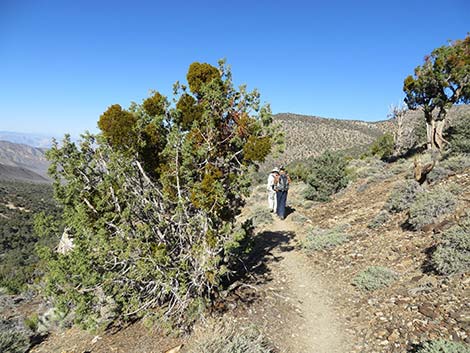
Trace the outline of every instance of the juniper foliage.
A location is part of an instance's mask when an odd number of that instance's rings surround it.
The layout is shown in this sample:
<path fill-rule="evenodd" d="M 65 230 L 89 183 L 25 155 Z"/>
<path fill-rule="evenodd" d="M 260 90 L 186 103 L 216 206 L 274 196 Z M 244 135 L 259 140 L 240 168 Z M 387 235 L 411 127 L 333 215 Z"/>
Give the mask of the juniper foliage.
<path fill-rule="evenodd" d="M 255 90 L 249 93 L 244 86 L 234 89 L 230 71 L 223 61 L 217 68 L 207 64 L 191 65 L 188 75 L 191 92 L 177 82 L 174 87 L 175 97 L 170 101 L 156 93 L 141 104 L 133 103 L 128 110 L 115 106 L 103 115 L 102 135 L 83 134 L 80 144 L 75 144 L 67 135 L 60 145 L 56 142 L 48 153 L 51 164 L 50 173 L 54 180 L 55 197 L 64 208 L 63 221 L 73 241 L 73 249 L 62 255 L 43 247 L 41 255 L 47 262 L 46 293 L 63 313 L 73 312 L 74 321 L 86 327 L 100 327 L 142 316 L 151 308 L 163 319 L 182 326 L 188 323 L 188 313 L 199 313 L 221 287 L 221 282 L 230 272 L 236 258 L 245 251 L 246 240 L 250 235 L 250 226 L 235 226 L 235 218 L 249 189 L 249 173 L 270 151 L 277 140 L 277 131 L 270 126 L 272 121 L 269 106 L 260 106 L 260 94 Z M 245 147 L 250 144 L 264 146 L 257 152 Z M 183 98 L 187 104 L 177 104 Z"/>

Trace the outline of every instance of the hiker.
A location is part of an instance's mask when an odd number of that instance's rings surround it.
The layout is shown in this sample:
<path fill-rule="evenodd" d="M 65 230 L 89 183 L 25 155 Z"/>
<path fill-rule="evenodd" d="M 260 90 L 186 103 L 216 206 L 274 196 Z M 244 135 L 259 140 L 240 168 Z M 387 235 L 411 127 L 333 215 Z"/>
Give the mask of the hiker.
<path fill-rule="evenodd" d="M 274 212 L 277 211 L 277 201 L 275 187 L 279 173 L 279 169 L 277 168 L 273 168 L 268 177 L 267 185 L 268 197 L 268 206 L 270 210 L 270 212 Z"/>
<path fill-rule="evenodd" d="M 285 219 L 286 205 L 287 197 L 289 186 L 291 182 L 291 178 L 283 167 L 281 167 L 279 173 L 275 187 L 276 192 L 277 204 L 277 214 L 281 220 Z"/>

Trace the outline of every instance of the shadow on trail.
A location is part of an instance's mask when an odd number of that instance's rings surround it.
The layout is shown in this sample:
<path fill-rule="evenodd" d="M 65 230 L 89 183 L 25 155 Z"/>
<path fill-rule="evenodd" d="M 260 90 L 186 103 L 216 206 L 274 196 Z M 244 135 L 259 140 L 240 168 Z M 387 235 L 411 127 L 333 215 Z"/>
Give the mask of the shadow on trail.
<path fill-rule="evenodd" d="M 241 302 L 247 305 L 250 305 L 259 300 L 261 293 L 255 288 L 273 280 L 268 264 L 274 262 L 280 262 L 283 258 L 282 253 L 294 250 L 294 246 L 290 245 L 295 236 L 295 232 L 285 231 L 270 231 L 266 230 L 254 236 L 252 247 L 252 251 L 240 262 L 238 267 L 234 273 L 224 281 L 223 286 L 227 289 L 221 293 L 221 295 L 216 297 L 213 306 L 213 310 L 220 312 L 224 312 L 232 309 L 237 306 L 235 302 Z"/>
<path fill-rule="evenodd" d="M 282 252 L 292 251 L 295 247 L 288 244 L 295 238 L 295 233 L 288 231 L 272 231 L 266 230 L 254 236 L 252 250 L 248 256 L 243 261 L 240 265 L 235 276 L 231 278 L 231 282 L 233 283 L 237 281 L 246 282 L 254 282 L 259 284 L 271 280 L 270 275 L 270 270 L 267 265 L 271 262 L 278 262 L 283 259 Z M 274 254 L 275 250 L 282 253 Z"/>
<path fill-rule="evenodd" d="M 285 214 L 286 218 L 290 215 L 294 213 L 296 211 L 295 208 L 294 208 L 291 206 L 286 206 L 286 212 Z"/>

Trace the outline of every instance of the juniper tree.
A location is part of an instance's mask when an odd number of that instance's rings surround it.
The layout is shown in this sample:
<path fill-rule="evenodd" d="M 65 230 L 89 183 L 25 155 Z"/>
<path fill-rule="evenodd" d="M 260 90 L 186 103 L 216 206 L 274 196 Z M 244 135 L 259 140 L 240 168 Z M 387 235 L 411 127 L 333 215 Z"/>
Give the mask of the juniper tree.
<path fill-rule="evenodd" d="M 50 173 L 54 180 L 55 197 L 64 207 L 63 220 L 74 243 L 72 251 L 62 254 L 43 249 L 42 255 L 49 263 L 45 281 L 47 293 L 62 311 L 73 311 L 77 322 L 94 327 L 141 316 L 153 308 L 165 318 L 180 324 L 187 322 L 189 313 L 197 313 L 221 287 L 221 280 L 229 274 L 238 254 L 243 253 L 249 231 L 248 224 L 241 227 L 234 222 L 249 186 L 248 172 L 274 148 L 279 140 L 276 130 L 272 128 L 270 106 L 260 106 L 260 94 L 255 90 L 249 93 L 245 87 L 234 88 L 230 71 L 221 61 L 218 68 L 205 64 L 192 64 L 188 76 L 192 93 L 178 83 L 174 87 L 175 96 L 170 102 L 159 94 L 145 100 L 142 105 L 133 103 L 129 110 L 116 109 L 116 123 L 125 118 L 125 139 L 115 139 L 121 132 L 102 127 L 115 126 L 112 117 L 107 125 L 99 124 L 103 131 L 99 135 L 84 134 L 80 143 L 76 144 L 66 137 L 60 146 L 57 142 L 48 153 L 51 164 Z M 209 74 L 196 75 L 197 79 L 190 75 L 194 67 L 206 69 Z"/>
<path fill-rule="evenodd" d="M 427 136 L 428 148 L 437 149 L 441 150 L 447 141 L 443 137 L 443 130 L 448 109 L 454 104 L 459 103 L 468 103 L 470 100 L 470 35 L 462 40 L 457 40 L 446 46 L 440 47 L 432 51 L 430 55 L 426 56 L 423 65 L 416 67 L 414 74 L 407 77 L 404 81 L 405 102 L 410 109 L 415 109 L 422 108 L 425 117 L 427 128 Z"/>

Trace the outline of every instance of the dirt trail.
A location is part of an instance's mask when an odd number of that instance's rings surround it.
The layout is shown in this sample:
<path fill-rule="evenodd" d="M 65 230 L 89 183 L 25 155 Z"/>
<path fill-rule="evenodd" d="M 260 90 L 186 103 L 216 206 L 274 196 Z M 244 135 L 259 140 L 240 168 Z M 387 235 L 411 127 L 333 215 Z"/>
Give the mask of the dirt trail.
<path fill-rule="evenodd" d="M 296 333 L 284 335 L 286 348 L 291 352 L 320 353 L 343 353 L 349 351 L 346 347 L 348 340 L 336 314 L 330 304 L 333 300 L 322 283 L 319 275 L 313 272 L 313 268 L 308 263 L 308 258 L 298 247 L 294 247 L 292 251 L 283 251 L 279 249 L 274 250 L 273 254 L 283 258 L 277 264 L 277 270 L 273 271 L 274 277 L 281 272 L 288 280 L 284 295 L 295 299 L 297 315 L 291 315 L 290 320 L 296 322 L 287 322 L 286 326 L 290 328 L 290 333 L 295 329 Z M 288 217 L 282 221 L 276 218 L 269 226 L 270 233 L 298 233 L 299 229 Z"/>

